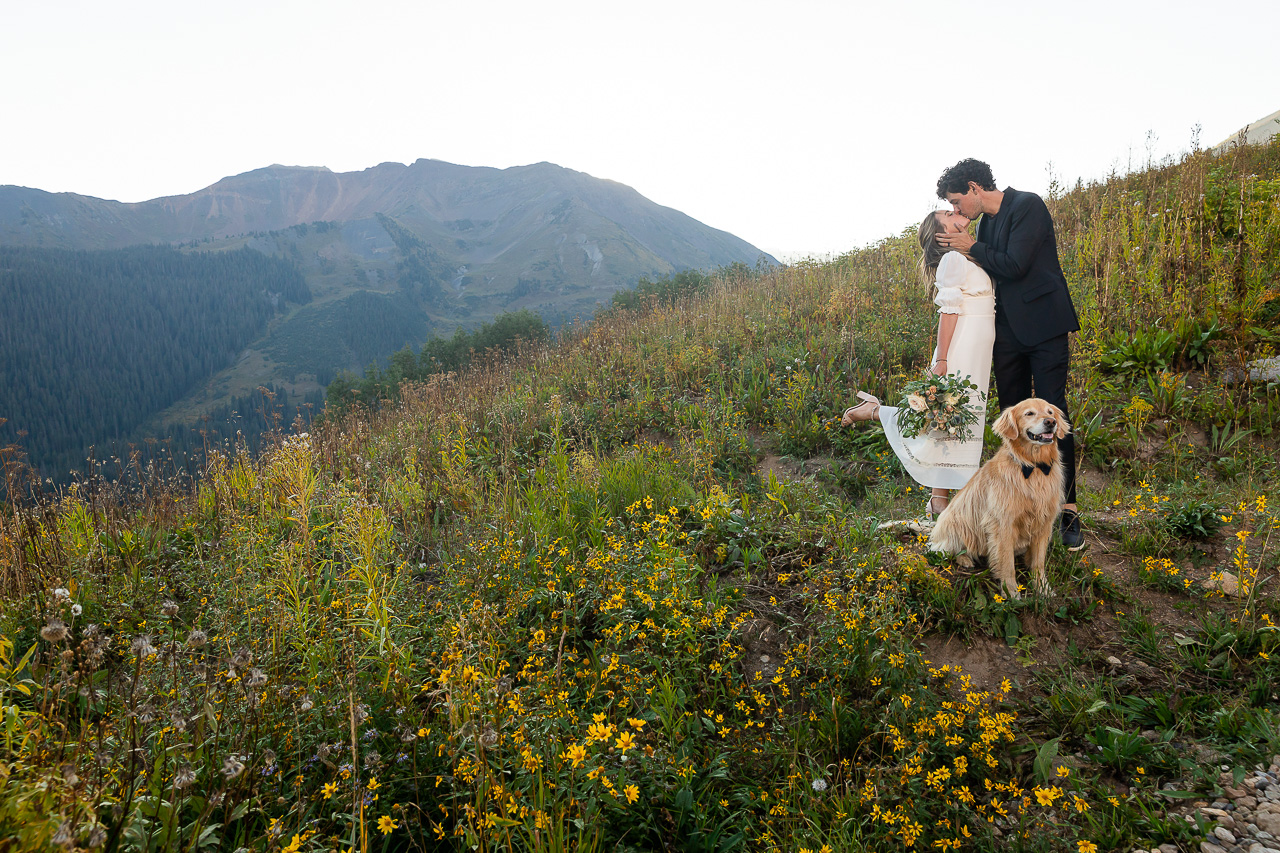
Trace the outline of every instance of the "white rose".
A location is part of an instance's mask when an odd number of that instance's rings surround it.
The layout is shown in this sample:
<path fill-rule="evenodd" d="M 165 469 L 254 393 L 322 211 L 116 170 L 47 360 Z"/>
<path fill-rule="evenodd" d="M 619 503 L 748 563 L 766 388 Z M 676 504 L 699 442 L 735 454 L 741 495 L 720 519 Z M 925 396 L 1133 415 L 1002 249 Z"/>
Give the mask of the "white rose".
<path fill-rule="evenodd" d="M 928 405 L 926 401 L 921 395 L 912 394 L 907 397 L 908 406 L 913 410 L 919 412 L 924 412 L 928 410 Z"/>

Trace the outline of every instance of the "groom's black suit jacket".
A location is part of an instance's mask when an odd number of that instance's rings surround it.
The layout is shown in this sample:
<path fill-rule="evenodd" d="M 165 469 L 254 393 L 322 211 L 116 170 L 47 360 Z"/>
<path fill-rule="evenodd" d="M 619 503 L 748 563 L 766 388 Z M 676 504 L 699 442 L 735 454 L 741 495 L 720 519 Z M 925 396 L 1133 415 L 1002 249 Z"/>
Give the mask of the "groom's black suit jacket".
<path fill-rule="evenodd" d="M 1018 342 L 1025 346 L 1034 346 L 1055 337 L 1081 329 L 1059 262 L 1052 220 L 1045 204 L 1037 194 L 1005 188 L 999 213 L 994 216 L 984 215 L 978 225 L 976 241 L 970 249 L 970 257 L 991 275 L 995 286 L 997 313 L 1003 315 Z"/>

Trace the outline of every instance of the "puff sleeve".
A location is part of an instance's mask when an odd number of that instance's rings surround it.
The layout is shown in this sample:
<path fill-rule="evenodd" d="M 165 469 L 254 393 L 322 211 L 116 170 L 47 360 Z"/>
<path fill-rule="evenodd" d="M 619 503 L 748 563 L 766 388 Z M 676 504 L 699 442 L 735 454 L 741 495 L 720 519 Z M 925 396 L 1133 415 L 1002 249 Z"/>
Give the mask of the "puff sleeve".
<path fill-rule="evenodd" d="M 936 293 L 934 299 L 940 313 L 959 314 L 964 295 L 961 286 L 965 277 L 965 259 L 960 253 L 952 251 L 947 253 L 940 262 L 936 274 Z"/>

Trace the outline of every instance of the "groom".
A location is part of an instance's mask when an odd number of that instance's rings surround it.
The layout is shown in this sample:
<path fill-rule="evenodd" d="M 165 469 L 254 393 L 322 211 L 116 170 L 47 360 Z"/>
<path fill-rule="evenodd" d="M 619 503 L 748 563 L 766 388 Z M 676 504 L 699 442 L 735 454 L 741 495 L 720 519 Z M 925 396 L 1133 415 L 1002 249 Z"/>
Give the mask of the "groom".
<path fill-rule="evenodd" d="M 940 232 L 936 239 L 945 247 L 960 252 L 986 270 L 994 281 L 996 294 L 996 334 L 992 361 L 1001 408 L 1036 395 L 1059 408 L 1070 422 L 1066 399 L 1069 352 L 1068 333 L 1081 329 L 1059 262 L 1052 220 L 1043 200 L 1035 194 L 1008 188 L 999 192 L 988 164 L 967 158 L 944 171 L 937 184 L 937 195 L 970 221 L 980 218 L 976 240 L 966 232 Z M 1084 546 L 1076 504 L 1075 483 L 1075 444 L 1070 434 L 1059 442 L 1066 475 L 1064 505 L 1059 527 L 1064 546 L 1075 552 Z"/>

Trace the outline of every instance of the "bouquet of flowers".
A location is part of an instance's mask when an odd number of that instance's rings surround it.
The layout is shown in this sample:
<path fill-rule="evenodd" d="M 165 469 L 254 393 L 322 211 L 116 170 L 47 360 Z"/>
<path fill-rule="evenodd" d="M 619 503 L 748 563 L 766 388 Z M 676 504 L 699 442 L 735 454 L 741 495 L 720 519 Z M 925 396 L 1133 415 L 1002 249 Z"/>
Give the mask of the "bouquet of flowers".
<path fill-rule="evenodd" d="M 927 371 L 924 378 L 907 383 L 903 389 L 903 398 L 898 408 L 897 423 L 903 437 L 914 437 L 929 431 L 940 433 L 939 438 L 962 441 L 970 438 L 972 425 L 979 422 L 985 407 L 977 407 L 972 403 L 985 402 L 985 395 L 981 394 L 969 376 L 944 375 L 939 376 Z"/>

